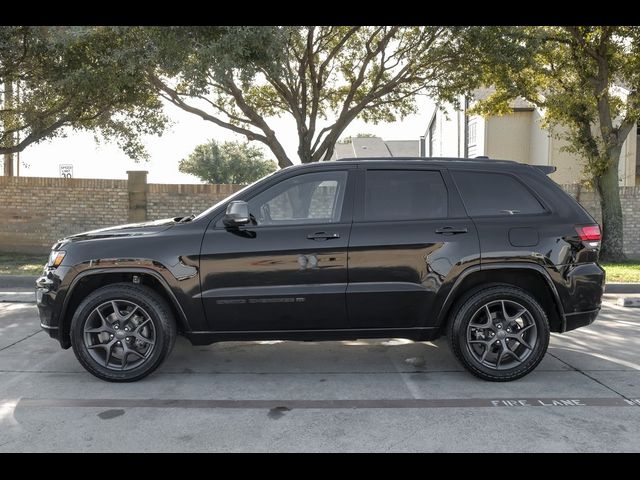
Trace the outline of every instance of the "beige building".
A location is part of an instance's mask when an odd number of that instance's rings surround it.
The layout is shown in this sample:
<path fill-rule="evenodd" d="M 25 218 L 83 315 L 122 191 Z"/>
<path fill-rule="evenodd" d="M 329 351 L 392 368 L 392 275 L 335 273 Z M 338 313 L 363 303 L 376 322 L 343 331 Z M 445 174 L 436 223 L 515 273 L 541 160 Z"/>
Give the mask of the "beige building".
<path fill-rule="evenodd" d="M 485 118 L 477 115 L 467 115 L 466 108 L 456 110 L 450 107 L 443 112 L 436 108 L 430 118 L 424 141 L 426 156 L 439 157 L 468 157 L 487 156 L 491 158 L 514 160 L 522 163 L 554 166 L 558 169 L 551 176 L 558 184 L 571 184 L 580 183 L 583 178 L 584 159 L 574 154 L 562 150 L 567 143 L 553 135 L 540 125 L 544 114 L 524 100 L 517 100 L 512 103 L 512 112 L 502 116 L 493 116 Z M 640 174 L 640 155 L 638 151 L 638 131 L 633 130 L 623 145 L 619 167 L 619 180 L 621 186 L 636 186 L 636 173 Z"/>

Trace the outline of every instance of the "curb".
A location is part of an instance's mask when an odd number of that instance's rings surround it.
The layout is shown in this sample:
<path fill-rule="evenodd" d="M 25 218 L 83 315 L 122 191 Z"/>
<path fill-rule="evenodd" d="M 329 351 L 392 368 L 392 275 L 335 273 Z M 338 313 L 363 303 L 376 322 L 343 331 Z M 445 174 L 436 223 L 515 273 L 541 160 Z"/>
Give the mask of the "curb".
<path fill-rule="evenodd" d="M 640 283 L 605 283 L 605 293 L 640 293 Z"/>
<path fill-rule="evenodd" d="M 36 303 L 35 293 L 32 291 L 0 291 L 0 303 Z"/>
<path fill-rule="evenodd" d="M 0 288 L 10 289 L 17 288 L 28 288 L 35 289 L 35 282 L 38 277 L 34 276 L 24 275 L 0 275 Z"/>

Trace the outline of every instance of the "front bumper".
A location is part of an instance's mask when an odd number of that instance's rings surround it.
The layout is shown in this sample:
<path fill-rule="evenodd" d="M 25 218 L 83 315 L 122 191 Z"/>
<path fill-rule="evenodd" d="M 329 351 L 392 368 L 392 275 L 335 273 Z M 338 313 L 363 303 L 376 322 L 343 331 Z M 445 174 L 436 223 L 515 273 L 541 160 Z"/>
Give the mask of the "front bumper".
<path fill-rule="evenodd" d="M 65 275 L 69 272 L 71 268 L 60 266 L 55 269 L 50 269 L 46 268 L 43 275 L 36 280 L 35 293 L 41 328 L 51 337 L 59 340 L 59 314 L 61 310 L 61 305 L 60 286 Z"/>

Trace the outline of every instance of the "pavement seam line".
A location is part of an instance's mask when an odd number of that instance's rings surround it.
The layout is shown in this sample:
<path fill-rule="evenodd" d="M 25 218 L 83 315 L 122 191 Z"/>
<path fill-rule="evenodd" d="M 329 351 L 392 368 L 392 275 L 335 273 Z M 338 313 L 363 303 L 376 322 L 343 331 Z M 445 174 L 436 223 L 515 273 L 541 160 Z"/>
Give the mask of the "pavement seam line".
<path fill-rule="evenodd" d="M 406 377 L 406 373 L 402 371 L 395 358 L 388 351 L 385 351 L 385 355 L 389 360 L 400 377 L 409 392 L 414 399 L 418 399 L 422 398 L 421 392 L 417 386 L 410 379 Z"/>
<path fill-rule="evenodd" d="M 104 398 L 36 398 L 22 397 L 18 400 L 0 401 L 0 407 L 15 404 L 15 409 L 28 408 L 120 408 L 124 409 L 141 408 L 216 409 L 244 410 L 271 409 L 285 406 L 290 410 L 300 410 L 319 409 L 323 410 L 344 409 L 422 409 L 445 408 L 511 408 L 532 407 L 607 407 L 611 408 L 628 407 L 638 407 L 640 399 L 628 400 L 618 397 L 587 397 L 581 398 L 549 397 L 489 398 L 452 398 L 424 399 L 406 398 L 384 399 L 215 399 L 190 399 L 168 398 L 161 399 L 149 398 L 126 399 Z"/>
<path fill-rule="evenodd" d="M 17 344 L 32 337 L 37 334 L 42 332 L 42 330 L 37 330 L 37 331 L 31 334 L 30 334 L 23 338 L 18 340 L 11 344 L 7 346 L 0 348 L 0 352 L 4 351 L 4 350 L 8 349 Z"/>
<path fill-rule="evenodd" d="M 628 401 L 631 401 L 631 399 L 613 388 L 605 384 L 601 381 L 595 378 L 588 374 L 584 371 L 572 365 L 566 361 L 561 359 L 552 353 L 550 352 L 546 352 L 550 355 L 557 360 L 573 369 L 575 371 L 585 376 L 596 383 L 604 387 L 614 393 L 618 395 L 622 398 Z"/>

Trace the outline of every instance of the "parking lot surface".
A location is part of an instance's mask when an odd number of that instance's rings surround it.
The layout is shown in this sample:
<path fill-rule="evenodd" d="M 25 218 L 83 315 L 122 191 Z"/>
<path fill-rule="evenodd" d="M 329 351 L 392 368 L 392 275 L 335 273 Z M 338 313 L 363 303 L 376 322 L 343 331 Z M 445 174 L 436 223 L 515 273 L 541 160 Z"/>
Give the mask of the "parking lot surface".
<path fill-rule="evenodd" d="M 180 337 L 171 356 L 159 370 L 139 383 L 111 384 L 92 377 L 81 368 L 71 350 L 62 351 L 57 343 L 40 330 L 35 306 L 18 295 L 0 305 L 0 452 L 43 451 L 126 452 L 151 451 L 328 451 L 332 452 L 385 451 L 531 451 L 640 451 L 640 308 L 621 308 L 614 303 L 618 296 L 608 295 L 602 312 L 594 325 L 562 335 L 552 335 L 549 352 L 536 370 L 523 379 L 508 383 L 486 383 L 465 372 L 450 353 L 445 339 L 416 343 L 401 339 L 309 343 L 295 342 L 231 342 L 196 348 Z"/>

